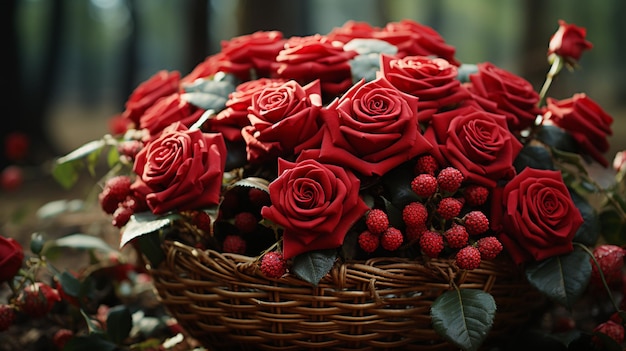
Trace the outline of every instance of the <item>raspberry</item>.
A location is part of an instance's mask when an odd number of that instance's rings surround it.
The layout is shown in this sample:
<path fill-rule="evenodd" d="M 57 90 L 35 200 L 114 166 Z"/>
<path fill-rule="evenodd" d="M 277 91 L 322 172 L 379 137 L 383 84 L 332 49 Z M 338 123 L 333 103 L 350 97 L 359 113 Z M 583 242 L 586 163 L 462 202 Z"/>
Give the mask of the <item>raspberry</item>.
<path fill-rule="evenodd" d="M 15 310 L 12 306 L 5 304 L 1 304 L 0 307 L 0 332 L 1 332 L 8 329 L 14 322 L 16 318 Z"/>
<path fill-rule="evenodd" d="M 113 214 L 119 206 L 119 204 L 125 200 L 127 196 L 131 194 L 131 181 L 129 176 L 117 176 L 107 180 L 102 191 L 98 196 L 101 208 L 108 214 Z"/>
<path fill-rule="evenodd" d="M 16 191 L 22 186 L 24 177 L 22 167 L 15 165 L 10 165 L 3 169 L 0 173 L 0 186 L 3 190 L 8 191 Z"/>
<path fill-rule="evenodd" d="M 422 235 L 427 229 L 425 225 L 421 226 L 407 226 L 405 232 L 406 230 L 406 237 L 409 242 L 413 242 L 419 240 Z"/>
<path fill-rule="evenodd" d="M 191 219 L 191 223 L 199 229 L 207 233 L 211 233 L 211 218 L 208 213 L 207 213 L 203 211 L 196 211 L 192 214 Z"/>
<path fill-rule="evenodd" d="M 458 249 L 467 246 L 469 238 L 469 235 L 465 227 L 460 225 L 454 225 L 444 232 L 444 236 L 450 248 Z"/>
<path fill-rule="evenodd" d="M 266 276 L 272 278 L 279 278 L 283 276 L 286 272 L 286 263 L 281 253 L 275 252 L 267 252 L 263 257 L 261 263 L 261 272 Z"/>
<path fill-rule="evenodd" d="M 370 253 L 374 252 L 378 247 L 380 242 L 379 237 L 366 230 L 359 234 L 358 241 L 359 245 L 365 252 Z"/>
<path fill-rule="evenodd" d="M 248 192 L 248 196 L 251 203 L 255 206 L 260 207 L 271 204 L 269 193 L 260 189 L 256 188 L 251 188 Z"/>
<path fill-rule="evenodd" d="M 621 280 L 622 270 L 624 263 L 625 250 L 618 246 L 606 244 L 597 247 L 593 250 L 593 254 L 597 261 L 606 280 L 609 285 L 613 285 Z M 591 259 L 592 269 L 591 282 L 597 286 L 602 286 L 602 282 L 597 265 Z"/>
<path fill-rule="evenodd" d="M 472 211 L 468 213 L 463 217 L 463 223 L 467 230 L 470 235 L 480 234 L 486 232 L 489 228 L 489 221 L 484 213 L 480 211 Z"/>
<path fill-rule="evenodd" d="M 403 241 L 403 235 L 401 231 L 393 227 L 389 227 L 382 235 L 380 241 L 382 247 L 386 250 L 390 251 L 394 251 L 398 249 L 402 245 Z"/>
<path fill-rule="evenodd" d="M 236 214 L 234 220 L 234 224 L 241 234 L 246 234 L 252 233 L 256 230 L 258 221 L 256 217 L 253 213 L 249 212 L 241 212 Z"/>
<path fill-rule="evenodd" d="M 246 242 L 241 236 L 237 235 L 228 235 L 224 238 L 223 247 L 223 252 L 228 253 L 244 254 L 246 249 Z"/>
<path fill-rule="evenodd" d="M 624 328 L 622 325 L 610 320 L 600 324 L 593 329 L 593 333 L 601 333 L 606 335 L 610 338 L 614 340 L 617 344 L 621 344 L 624 340 Z M 601 340 L 594 335 L 593 339 L 596 344 L 601 347 L 603 344 Z"/>
<path fill-rule="evenodd" d="M 405 206 L 402 212 L 402 218 L 407 227 L 419 227 L 424 226 L 427 220 L 428 216 L 428 211 L 424 204 L 417 202 L 412 202 Z"/>
<path fill-rule="evenodd" d="M 74 333 L 71 330 L 67 329 L 59 329 L 53 336 L 52 340 L 57 349 L 62 351 L 68 341 L 74 337 Z"/>
<path fill-rule="evenodd" d="M 482 238 L 477 241 L 477 248 L 481 254 L 481 258 L 485 260 L 490 260 L 495 258 L 503 249 L 503 247 L 501 243 L 496 237 L 490 236 Z"/>
<path fill-rule="evenodd" d="M 457 169 L 453 167 L 446 167 L 440 171 L 436 178 L 438 183 L 439 189 L 447 192 L 452 193 L 456 192 L 459 188 L 464 179 L 462 173 Z"/>
<path fill-rule="evenodd" d="M 132 161 L 140 150 L 142 149 L 143 145 L 140 141 L 136 140 L 129 140 L 123 142 L 118 145 L 118 151 L 120 155 L 125 157 Z"/>
<path fill-rule="evenodd" d="M 112 225 L 116 227 L 120 228 L 126 225 L 130 219 L 133 214 L 134 213 L 132 209 L 124 206 L 118 206 L 118 207 L 115 211 L 112 216 Z"/>
<path fill-rule="evenodd" d="M 429 155 L 423 155 L 418 158 L 415 166 L 414 171 L 416 175 L 421 174 L 429 174 L 434 176 L 439 168 L 439 166 L 436 160 L 433 156 Z"/>
<path fill-rule="evenodd" d="M 484 204 L 487 200 L 489 195 L 489 191 L 486 187 L 478 185 L 470 185 L 465 188 L 463 194 L 465 199 L 470 206 L 479 206 Z"/>
<path fill-rule="evenodd" d="M 421 235 L 419 243 L 422 250 L 426 255 L 432 258 L 437 258 L 443 249 L 444 247 L 443 237 L 438 233 L 433 231 L 427 230 Z"/>
<path fill-rule="evenodd" d="M 39 318 L 44 316 L 53 308 L 55 303 L 61 300 L 60 296 L 57 290 L 44 283 L 38 282 L 34 284 L 27 286 L 18 297 L 16 303 L 19 309 L 31 317 L 35 318 Z"/>
<path fill-rule="evenodd" d="M 455 261 L 458 267 L 462 269 L 471 270 L 475 269 L 479 267 L 481 262 L 481 256 L 479 251 L 476 247 L 472 246 L 467 246 L 458 251 Z"/>
<path fill-rule="evenodd" d="M 369 231 L 373 234 L 377 235 L 381 235 L 389 226 L 389 219 L 387 215 L 383 210 L 379 209 L 371 209 L 367 214 L 365 220 L 366 225 Z"/>
<path fill-rule="evenodd" d="M 411 187 L 412 191 L 416 193 L 418 196 L 425 197 L 429 197 L 433 195 L 437 190 L 437 182 L 436 178 L 432 175 L 428 174 L 420 174 L 413 179 L 411 183 Z"/>
<path fill-rule="evenodd" d="M 462 202 L 455 198 L 450 197 L 444 198 L 439 202 L 436 212 L 445 220 L 449 220 L 459 215 L 463 206 Z"/>

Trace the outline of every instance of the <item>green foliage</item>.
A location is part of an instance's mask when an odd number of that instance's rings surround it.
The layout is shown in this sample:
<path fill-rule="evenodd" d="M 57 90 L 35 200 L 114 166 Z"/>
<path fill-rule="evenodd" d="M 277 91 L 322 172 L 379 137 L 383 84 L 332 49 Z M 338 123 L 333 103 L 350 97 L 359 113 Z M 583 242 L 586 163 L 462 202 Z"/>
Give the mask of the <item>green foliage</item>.
<path fill-rule="evenodd" d="M 134 239 L 143 235 L 155 232 L 163 228 L 171 225 L 174 220 L 180 218 L 180 214 L 174 213 L 162 216 L 156 215 L 150 212 L 143 212 L 132 215 L 129 221 L 124 228 L 120 243 L 121 248 Z"/>
<path fill-rule="evenodd" d="M 299 255 L 294 258 L 292 268 L 291 266 L 291 271 L 301 279 L 315 285 L 317 285 L 322 278 L 331 270 L 337 258 L 337 251 L 333 249 L 328 250 L 324 250 L 310 251 Z"/>
<path fill-rule="evenodd" d="M 550 152 L 545 148 L 541 146 L 530 146 L 526 145 L 520 152 L 514 161 L 514 166 L 517 172 L 521 172 L 524 168 L 528 167 L 538 169 L 545 169 L 550 170 L 554 169 L 554 166 Z"/>
<path fill-rule="evenodd" d="M 101 157 L 107 149 L 107 146 L 117 146 L 117 140 L 108 135 L 101 139 L 92 141 L 85 144 L 66 155 L 57 159 L 52 170 L 52 175 L 55 180 L 66 189 L 71 188 L 78 180 L 82 171 L 86 167 L 91 175 L 95 175 L 95 168 Z M 119 154 L 116 147 L 112 147 L 106 154 L 107 165 L 112 168 L 119 162 Z"/>
<path fill-rule="evenodd" d="M 465 351 L 474 351 L 478 349 L 486 338 L 494 320 L 496 309 L 496 304 L 494 298 L 488 293 L 481 290 L 473 289 L 458 289 L 447 291 L 438 297 L 433 303 L 431 309 L 431 314 L 433 326 L 436 332 L 447 340 Z"/>
<path fill-rule="evenodd" d="M 182 98 L 193 105 L 205 110 L 221 111 L 225 108 L 228 97 L 231 92 L 235 91 L 236 85 L 236 79 L 234 76 L 227 74 L 219 73 L 209 79 L 198 79 L 192 83 L 188 84 L 184 86 L 185 93 L 182 94 Z"/>
<path fill-rule="evenodd" d="M 559 256 L 555 256 L 542 261 L 531 264 L 526 269 L 526 277 L 531 284 L 545 295 L 552 300 L 569 308 L 575 303 L 584 292 L 590 279 L 592 269 L 588 254 L 579 248 L 575 248 L 571 253 Z"/>
<path fill-rule="evenodd" d="M 579 228 L 574 238 L 574 241 L 590 246 L 594 245 L 597 241 L 601 230 L 598 215 L 595 210 L 584 197 L 573 191 L 569 192 L 575 205 L 579 210 L 584 220 L 583 224 Z"/>
<path fill-rule="evenodd" d="M 132 326 L 132 318 L 131 313 L 128 307 L 124 305 L 119 305 L 111 308 L 107 316 L 107 328 L 106 332 L 111 341 L 117 344 L 121 344 L 123 340 L 129 336 Z"/>
<path fill-rule="evenodd" d="M 626 218 L 618 211 L 614 209 L 607 209 L 599 214 L 599 220 L 601 224 L 602 235 L 606 241 L 612 243 L 616 245 L 626 245 L 626 236 L 622 235 L 626 232 Z"/>
<path fill-rule="evenodd" d="M 544 143 L 549 146 L 556 149 L 567 152 L 576 153 L 578 150 L 577 144 L 571 135 L 560 128 L 555 126 L 549 125 L 543 125 L 539 130 L 537 134 L 537 138 Z"/>
<path fill-rule="evenodd" d="M 68 248 L 86 250 L 94 250 L 107 253 L 117 251 L 111 247 L 103 240 L 101 238 L 90 235 L 78 233 L 80 234 L 73 234 L 59 238 L 59 239 L 48 241 L 42 250 L 42 255 L 49 256 L 55 255 L 58 250 L 62 248 Z"/>

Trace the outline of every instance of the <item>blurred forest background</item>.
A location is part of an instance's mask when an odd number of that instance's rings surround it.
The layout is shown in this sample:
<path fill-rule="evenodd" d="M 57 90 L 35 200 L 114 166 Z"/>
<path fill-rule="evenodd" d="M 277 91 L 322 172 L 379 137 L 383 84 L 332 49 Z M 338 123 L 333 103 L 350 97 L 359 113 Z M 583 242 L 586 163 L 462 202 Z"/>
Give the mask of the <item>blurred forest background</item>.
<path fill-rule="evenodd" d="M 3 89 L 0 100 L 3 117 L 1 137 L 12 131 L 25 132 L 33 138 L 34 163 L 64 153 L 108 131 L 107 122 L 111 116 L 123 110 L 124 102 L 135 87 L 160 69 L 177 70 L 184 75 L 207 56 L 220 50 L 220 41 L 259 30 L 280 30 L 285 37 L 325 33 L 349 20 L 366 21 L 375 26 L 383 26 L 388 22 L 409 18 L 433 27 L 457 50 L 457 58 L 466 63 L 490 61 L 527 79 L 539 90 L 548 68 L 545 56 L 550 36 L 557 30 L 559 19 L 587 28 L 588 40 L 594 44 L 594 49 L 584 54 L 580 62 L 582 69 L 574 73 L 563 72 L 548 95 L 564 99 L 583 90 L 615 118 L 611 154 L 626 147 L 626 71 L 624 64 L 626 60 L 626 0 L 589 1 L 583 0 L 439 0 L 435 1 L 403 0 L 179 0 L 1 0 L 0 5 L 0 23 L 5 65 L 0 70 Z"/>

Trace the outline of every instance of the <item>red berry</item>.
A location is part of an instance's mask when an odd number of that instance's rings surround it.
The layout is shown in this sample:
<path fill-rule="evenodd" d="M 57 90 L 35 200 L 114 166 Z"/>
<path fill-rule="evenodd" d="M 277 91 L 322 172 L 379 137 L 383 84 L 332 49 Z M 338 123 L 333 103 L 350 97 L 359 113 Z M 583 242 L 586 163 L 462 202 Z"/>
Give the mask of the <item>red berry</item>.
<path fill-rule="evenodd" d="M 438 257 L 444 247 L 444 243 L 442 235 L 438 233 L 433 231 L 427 230 L 421 235 L 419 243 L 422 250 L 426 255 L 432 258 Z"/>
<path fill-rule="evenodd" d="M 223 252 L 228 253 L 244 254 L 246 250 L 246 242 L 241 236 L 237 235 L 228 235 L 224 238 L 223 247 Z"/>
<path fill-rule="evenodd" d="M 1 304 L 0 307 L 0 332 L 8 329 L 14 322 L 16 318 L 15 310 L 14 307 L 6 304 Z"/>
<path fill-rule="evenodd" d="M 18 297 L 16 303 L 19 309 L 28 315 L 34 318 L 39 318 L 44 316 L 53 308 L 55 303 L 61 300 L 60 296 L 57 290 L 44 283 L 38 282 L 34 284 L 27 286 Z"/>
<path fill-rule="evenodd" d="M 606 335 L 610 338 L 614 340 L 617 344 L 621 344 L 624 340 L 624 326 L 613 321 L 610 320 L 600 324 L 593 329 L 593 333 L 601 333 Z M 593 340 L 594 340 L 598 346 L 602 346 L 602 343 L 600 339 L 594 336 Z"/>
<path fill-rule="evenodd" d="M 496 237 L 490 236 L 482 238 L 477 241 L 477 248 L 481 254 L 481 258 L 485 260 L 490 260 L 495 258 L 503 249 L 503 247 L 501 243 Z"/>
<path fill-rule="evenodd" d="M 118 208 L 120 203 L 126 200 L 127 196 L 131 195 L 131 181 L 129 176 L 117 176 L 107 180 L 102 191 L 99 195 L 99 200 L 101 208 L 108 214 L 113 214 Z"/>
<path fill-rule="evenodd" d="M 414 171 L 416 175 L 421 174 L 429 174 L 434 176 L 438 169 L 439 169 L 439 165 L 434 157 L 430 155 L 423 155 L 418 158 L 415 167 Z"/>
<path fill-rule="evenodd" d="M 472 211 L 468 213 L 463 217 L 463 224 L 467 229 L 468 233 L 471 235 L 481 234 L 485 232 L 489 229 L 489 220 L 483 212 L 479 211 Z"/>
<path fill-rule="evenodd" d="M 603 274 L 608 284 L 613 285 L 620 282 L 622 274 L 622 268 L 624 264 L 624 257 L 626 253 L 624 249 L 615 245 L 605 244 L 597 247 L 593 250 L 593 254 L 598 263 Z M 591 281 L 594 285 L 602 287 L 602 283 L 597 265 L 591 259 L 592 269 Z"/>
<path fill-rule="evenodd" d="M 422 235 L 427 229 L 428 228 L 424 225 L 422 226 L 407 226 L 405 230 L 406 231 L 406 235 L 407 241 L 412 242 L 419 240 Z"/>
<path fill-rule="evenodd" d="M 211 218 L 208 213 L 207 213 L 203 211 L 195 211 L 192 215 L 191 220 L 192 224 L 198 228 L 206 233 L 211 233 Z"/>
<path fill-rule="evenodd" d="M 112 216 L 112 225 L 116 227 L 120 228 L 126 225 L 130 219 L 134 212 L 132 209 L 124 206 L 119 206 L 114 212 Z"/>
<path fill-rule="evenodd" d="M 367 230 L 359 234 L 358 241 L 359 245 L 365 252 L 370 253 L 374 252 L 378 247 L 380 243 L 380 240 L 378 236 L 371 233 L 371 232 Z"/>
<path fill-rule="evenodd" d="M 21 186 L 23 182 L 23 172 L 21 167 L 14 165 L 10 165 L 3 169 L 0 175 L 0 185 L 4 191 L 14 191 L 18 190 Z"/>
<path fill-rule="evenodd" d="M 242 234 L 247 234 L 252 233 L 256 230 L 258 222 L 257 218 L 253 213 L 249 212 L 241 212 L 236 214 L 234 218 L 234 224 L 238 231 Z"/>
<path fill-rule="evenodd" d="M 128 140 L 130 141 L 125 141 L 119 144 L 118 147 L 118 151 L 120 155 L 125 157 L 132 161 L 140 150 L 142 149 L 143 145 L 140 141 L 136 140 Z"/>
<path fill-rule="evenodd" d="M 382 235 L 380 239 L 381 245 L 384 249 L 390 251 L 394 251 L 398 249 L 402 244 L 404 239 L 401 231 L 393 227 L 389 227 Z"/>
<path fill-rule="evenodd" d="M 255 206 L 259 207 L 263 206 L 268 205 L 271 203 L 269 195 L 270 194 L 266 191 L 256 188 L 252 187 L 248 192 L 248 196 L 251 203 Z"/>
<path fill-rule="evenodd" d="M 436 212 L 445 220 L 449 220 L 459 215 L 463 206 L 462 202 L 455 198 L 450 197 L 444 198 L 439 202 Z"/>
<path fill-rule="evenodd" d="M 286 263 L 283 257 L 283 255 L 277 252 L 267 252 L 263 257 L 261 263 L 261 272 L 266 276 L 270 278 L 279 278 L 283 276 L 286 272 Z"/>
<path fill-rule="evenodd" d="M 420 174 L 413 179 L 411 183 L 411 188 L 418 196 L 425 197 L 429 197 L 433 195 L 437 190 L 437 182 L 436 178 L 432 175 L 428 174 Z"/>
<path fill-rule="evenodd" d="M 453 167 L 446 167 L 440 171 L 436 178 L 438 183 L 439 189 L 447 192 L 452 193 L 456 192 L 460 187 L 464 179 L 462 173 L 457 169 Z"/>
<path fill-rule="evenodd" d="M 458 267 L 462 269 L 471 270 L 475 269 L 479 267 L 481 262 L 481 256 L 479 251 L 476 247 L 472 246 L 467 246 L 458 251 L 455 261 Z"/>
<path fill-rule="evenodd" d="M 489 195 L 489 191 L 486 187 L 472 184 L 466 187 L 463 193 L 465 199 L 470 206 L 479 206 L 484 204 L 487 200 Z"/>
<path fill-rule="evenodd" d="M 463 248 L 468 245 L 469 235 L 465 227 L 460 225 L 454 225 L 444 232 L 444 236 L 449 247 L 455 249 Z"/>
<path fill-rule="evenodd" d="M 59 350 L 63 350 L 63 349 L 68 341 L 74 337 L 74 332 L 68 329 L 59 329 L 53 336 L 52 340 L 55 345 Z"/>
<path fill-rule="evenodd" d="M 425 226 L 426 222 L 428 218 L 428 211 L 424 204 L 417 202 L 412 202 L 405 206 L 402 213 L 402 218 L 407 227 L 420 227 Z"/>
<path fill-rule="evenodd" d="M 365 220 L 366 225 L 369 231 L 373 234 L 377 235 L 381 235 L 389 226 L 389 219 L 387 215 L 383 210 L 379 209 L 371 209 L 367 214 Z"/>

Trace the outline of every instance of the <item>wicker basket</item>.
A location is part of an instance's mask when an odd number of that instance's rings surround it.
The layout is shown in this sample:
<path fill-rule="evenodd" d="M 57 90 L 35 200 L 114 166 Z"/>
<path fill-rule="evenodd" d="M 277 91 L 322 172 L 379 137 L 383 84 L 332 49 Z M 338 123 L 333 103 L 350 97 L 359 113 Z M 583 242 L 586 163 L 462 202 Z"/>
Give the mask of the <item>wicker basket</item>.
<path fill-rule="evenodd" d="M 275 281 L 261 276 L 254 258 L 209 250 L 201 251 L 177 242 L 166 241 L 163 246 L 166 252 L 165 262 L 150 270 L 160 298 L 169 311 L 187 331 L 209 349 L 220 350 L 393 350 L 444 350 L 452 347 L 431 328 L 430 306 L 441 293 L 450 288 L 450 277 L 461 287 L 482 289 L 493 294 L 499 309 L 489 339 L 509 333 L 529 320 L 531 312 L 541 304 L 540 294 L 531 288 L 511 262 L 504 260 L 482 263 L 479 269 L 471 271 L 456 271 L 449 260 L 434 260 L 424 261 L 395 258 L 377 258 L 366 261 L 337 264 L 318 286 L 313 286 L 289 274 Z"/>

